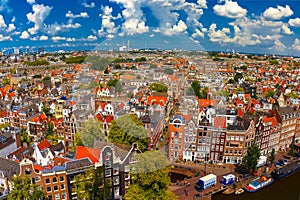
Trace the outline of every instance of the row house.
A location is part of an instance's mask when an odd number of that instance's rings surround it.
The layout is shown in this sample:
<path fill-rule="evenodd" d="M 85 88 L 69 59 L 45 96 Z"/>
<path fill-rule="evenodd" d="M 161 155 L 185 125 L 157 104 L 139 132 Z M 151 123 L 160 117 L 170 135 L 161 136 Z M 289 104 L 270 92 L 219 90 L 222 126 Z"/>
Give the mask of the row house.
<path fill-rule="evenodd" d="M 68 198 L 68 186 L 66 172 L 65 166 L 55 166 L 51 169 L 43 169 L 41 173 L 40 180 L 42 183 L 42 187 L 46 197 L 49 200 L 67 200 Z M 37 178 L 34 183 L 38 182 Z"/>
<path fill-rule="evenodd" d="M 185 124 L 185 120 L 182 115 L 177 114 L 175 115 L 174 115 L 169 124 L 169 148 L 168 155 L 170 160 L 173 161 L 184 158 L 183 157 L 184 145 Z"/>
<path fill-rule="evenodd" d="M 7 128 L 3 128 L 0 133 L 0 157 L 6 158 L 4 157 L 6 157 L 11 153 L 13 152 L 21 146 L 20 133 L 20 129 L 15 127 L 5 127 Z"/>
<path fill-rule="evenodd" d="M 211 160 L 217 162 L 222 162 L 224 153 L 225 140 L 226 136 L 226 118 L 224 117 L 220 117 L 212 116 L 211 121 L 205 116 L 204 117 L 199 124 L 197 137 L 196 142 L 197 140 L 197 146 L 196 146 L 198 154 L 198 158 L 205 161 L 206 160 Z"/>
<path fill-rule="evenodd" d="M 163 107 L 159 105 L 155 106 L 150 106 L 149 110 L 147 110 L 143 113 L 141 113 L 139 118 L 142 123 L 143 121 L 144 127 L 148 133 L 148 149 L 152 149 L 158 147 L 158 143 L 161 136 L 161 134 L 163 130 L 165 120 L 164 115 L 165 117 L 165 111 Z"/>
<path fill-rule="evenodd" d="M 279 141 L 279 150 L 286 150 L 293 141 L 294 141 L 295 137 L 295 132 L 297 120 L 299 115 L 296 109 L 291 107 L 278 107 L 280 108 L 271 111 L 271 116 L 275 116 L 277 120 L 281 125 L 281 129 Z"/>
<path fill-rule="evenodd" d="M 295 144 L 299 144 L 300 142 L 300 113 L 298 110 L 298 117 L 296 122 L 295 133 Z"/>
<path fill-rule="evenodd" d="M 252 119 L 248 116 L 243 116 L 243 118 L 237 117 L 235 124 L 231 125 L 228 126 L 226 132 L 226 136 L 224 153 L 223 162 L 226 163 L 236 164 L 241 163 L 244 155 L 248 147 L 251 146 L 253 139 L 254 141 L 255 133 L 254 120 Z"/>

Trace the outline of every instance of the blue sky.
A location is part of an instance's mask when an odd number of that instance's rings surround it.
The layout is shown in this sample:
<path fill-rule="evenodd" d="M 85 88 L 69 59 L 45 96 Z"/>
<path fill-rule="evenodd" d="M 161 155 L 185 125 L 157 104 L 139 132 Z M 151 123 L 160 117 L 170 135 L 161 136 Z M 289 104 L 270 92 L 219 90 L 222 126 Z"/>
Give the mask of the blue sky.
<path fill-rule="evenodd" d="M 210 0 L 78 0 L 0 0 L 0 49 L 4 51 L 14 48 L 30 48 L 45 47 L 45 51 L 65 48 L 74 49 L 89 49 L 98 48 L 115 49 L 129 41 L 132 48 L 156 47 L 167 48 L 202 50 L 234 51 L 246 52 L 289 55 L 300 56 L 300 0 L 277 1 L 243 0 L 234 1 L 228 0 L 215 1 Z"/>

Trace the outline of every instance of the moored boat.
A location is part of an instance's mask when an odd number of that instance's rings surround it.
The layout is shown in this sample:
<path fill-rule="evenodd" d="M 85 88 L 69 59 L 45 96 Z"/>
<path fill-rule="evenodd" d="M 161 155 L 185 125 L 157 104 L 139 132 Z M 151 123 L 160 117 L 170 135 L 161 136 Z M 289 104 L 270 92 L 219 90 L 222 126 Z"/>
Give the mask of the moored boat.
<path fill-rule="evenodd" d="M 300 170 L 300 161 L 296 161 L 298 162 L 294 162 L 281 168 L 273 170 L 271 174 L 275 179 L 279 179 L 284 177 L 299 170 Z"/>
<path fill-rule="evenodd" d="M 268 177 L 265 175 L 263 175 L 259 177 L 250 182 L 244 189 L 249 192 L 255 192 L 265 187 L 266 187 L 272 183 L 273 183 L 274 179 L 272 177 Z"/>
<path fill-rule="evenodd" d="M 241 194 L 245 191 L 241 188 L 237 190 L 236 189 L 235 194 Z"/>

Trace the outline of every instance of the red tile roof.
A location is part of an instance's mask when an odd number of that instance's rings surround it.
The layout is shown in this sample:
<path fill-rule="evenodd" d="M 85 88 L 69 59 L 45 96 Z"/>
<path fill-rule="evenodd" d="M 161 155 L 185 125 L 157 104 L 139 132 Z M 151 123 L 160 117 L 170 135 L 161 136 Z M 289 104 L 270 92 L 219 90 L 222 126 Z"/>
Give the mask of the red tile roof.
<path fill-rule="evenodd" d="M 41 150 L 41 151 L 45 149 L 46 148 L 48 148 L 52 146 L 52 145 L 46 138 L 45 140 L 39 143 L 38 146 L 39 150 Z"/>
<path fill-rule="evenodd" d="M 77 160 L 83 158 L 89 158 L 93 164 L 99 161 L 101 152 L 101 150 L 96 148 L 92 148 L 81 146 L 77 146 L 76 148 L 76 152 L 75 159 Z"/>
<path fill-rule="evenodd" d="M 212 106 L 216 107 L 216 100 L 204 99 L 199 99 L 198 103 L 199 107 L 207 107 L 211 105 L 214 105 Z"/>
<path fill-rule="evenodd" d="M 159 105 L 163 106 L 165 105 L 167 101 L 167 97 L 165 96 L 149 96 L 147 100 L 147 103 L 152 105 L 161 104 Z"/>
<path fill-rule="evenodd" d="M 214 127 L 219 128 L 219 127 L 222 128 L 226 128 L 226 117 L 215 117 L 214 122 Z"/>

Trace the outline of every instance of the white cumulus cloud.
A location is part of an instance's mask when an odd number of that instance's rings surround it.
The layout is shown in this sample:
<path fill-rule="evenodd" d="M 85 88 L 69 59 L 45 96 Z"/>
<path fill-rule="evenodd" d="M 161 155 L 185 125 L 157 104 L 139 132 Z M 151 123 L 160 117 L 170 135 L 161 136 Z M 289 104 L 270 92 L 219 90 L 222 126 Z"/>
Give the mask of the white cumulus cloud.
<path fill-rule="evenodd" d="M 6 29 L 7 32 L 11 32 L 15 30 L 16 28 L 14 24 L 12 22 L 10 25 L 9 23 L 7 30 Z"/>
<path fill-rule="evenodd" d="M 230 0 L 225 0 L 225 4 L 223 5 L 215 5 L 213 8 L 214 11 L 217 15 L 226 17 L 231 18 L 240 18 L 244 17 L 247 13 L 247 10 L 239 6 L 237 2 L 234 2 Z"/>
<path fill-rule="evenodd" d="M 2 34 L 0 34 L 0 41 L 10 41 L 13 39 L 9 36 L 5 36 Z"/>
<path fill-rule="evenodd" d="M 30 36 L 28 32 L 27 31 L 23 31 L 20 37 L 22 39 L 28 39 Z"/>
<path fill-rule="evenodd" d="M 292 49 L 299 51 L 300 51 L 300 41 L 297 37 L 294 41 L 293 46 L 292 44 Z"/>
<path fill-rule="evenodd" d="M 97 37 L 92 35 L 90 35 L 86 38 L 90 41 L 94 41 L 97 40 Z"/>
<path fill-rule="evenodd" d="M 39 37 L 39 40 L 44 41 L 48 40 L 48 36 L 43 35 Z"/>
<path fill-rule="evenodd" d="M 293 30 L 292 32 L 289 27 L 285 24 L 283 24 L 281 28 L 282 28 L 283 32 L 288 35 L 289 35 L 293 34 Z"/>
<path fill-rule="evenodd" d="M 36 3 L 35 2 L 35 0 L 27 0 L 27 3 L 32 4 Z"/>
<path fill-rule="evenodd" d="M 0 28 L 6 28 L 7 26 L 3 17 L 3 15 L 0 15 Z"/>
<path fill-rule="evenodd" d="M 81 12 L 78 14 L 74 14 L 70 11 L 68 11 L 65 16 L 69 18 L 88 18 L 89 16 L 87 12 Z"/>
<path fill-rule="evenodd" d="M 32 7 L 33 13 L 30 13 L 32 12 L 26 14 L 28 21 L 34 23 L 34 25 L 33 27 L 28 29 L 28 33 L 29 32 L 32 34 L 36 34 L 43 26 L 44 21 L 48 16 L 50 13 L 53 7 L 45 6 L 42 4 L 34 4 Z"/>
<path fill-rule="evenodd" d="M 289 18 L 288 24 L 291 26 L 296 27 L 300 27 L 300 18 L 296 17 L 298 18 L 290 19 Z"/>
<path fill-rule="evenodd" d="M 187 26 L 181 19 L 176 26 L 175 24 L 172 28 L 166 30 L 166 31 L 163 32 L 165 35 L 170 36 L 186 31 L 187 27 Z"/>
<path fill-rule="evenodd" d="M 93 2 L 92 2 L 89 4 L 85 2 L 84 1 L 81 5 L 85 7 L 86 8 L 94 8 L 95 7 L 95 3 Z"/>
<path fill-rule="evenodd" d="M 271 20 L 277 20 L 282 19 L 282 18 L 291 16 L 294 12 L 291 9 L 289 5 L 284 6 L 286 7 L 281 6 L 277 6 L 277 8 L 271 7 L 267 8 L 264 12 L 263 15 L 264 18 Z"/>

